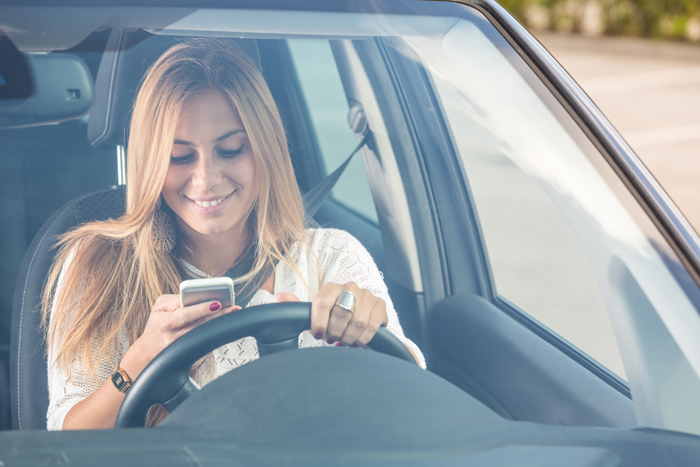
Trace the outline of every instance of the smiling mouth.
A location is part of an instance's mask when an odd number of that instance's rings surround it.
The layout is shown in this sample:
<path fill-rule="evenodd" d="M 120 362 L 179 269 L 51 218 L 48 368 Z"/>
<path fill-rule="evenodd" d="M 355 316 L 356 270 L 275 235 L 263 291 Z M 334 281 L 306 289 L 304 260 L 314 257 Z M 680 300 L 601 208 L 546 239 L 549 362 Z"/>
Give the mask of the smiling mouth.
<path fill-rule="evenodd" d="M 202 201 L 192 200 L 194 203 L 201 207 L 207 208 L 208 207 L 212 207 L 217 205 L 223 202 L 223 201 L 231 195 L 228 195 L 224 197 L 216 200 L 206 201 Z"/>

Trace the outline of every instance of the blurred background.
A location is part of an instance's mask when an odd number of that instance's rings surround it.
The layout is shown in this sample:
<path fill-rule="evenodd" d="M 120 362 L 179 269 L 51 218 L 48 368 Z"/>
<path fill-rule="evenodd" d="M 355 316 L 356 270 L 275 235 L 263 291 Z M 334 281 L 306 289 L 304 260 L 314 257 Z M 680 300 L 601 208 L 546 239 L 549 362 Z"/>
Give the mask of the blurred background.
<path fill-rule="evenodd" d="M 627 141 L 695 227 L 700 232 L 700 0 L 501 0 L 502 5 L 524 23 L 582 87 Z"/>

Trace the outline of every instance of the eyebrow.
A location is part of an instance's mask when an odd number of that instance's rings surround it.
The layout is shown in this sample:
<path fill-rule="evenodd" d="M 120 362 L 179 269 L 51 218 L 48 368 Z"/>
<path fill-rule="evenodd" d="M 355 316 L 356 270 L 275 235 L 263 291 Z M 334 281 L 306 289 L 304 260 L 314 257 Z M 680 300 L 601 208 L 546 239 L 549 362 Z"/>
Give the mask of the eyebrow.
<path fill-rule="evenodd" d="M 239 133 L 245 133 L 245 130 L 241 129 L 237 129 L 228 132 L 221 136 L 215 139 L 214 142 L 215 143 L 219 142 Z M 195 146 L 195 144 L 191 142 L 184 140 L 180 140 L 176 139 L 173 144 L 187 145 L 191 146 Z"/>

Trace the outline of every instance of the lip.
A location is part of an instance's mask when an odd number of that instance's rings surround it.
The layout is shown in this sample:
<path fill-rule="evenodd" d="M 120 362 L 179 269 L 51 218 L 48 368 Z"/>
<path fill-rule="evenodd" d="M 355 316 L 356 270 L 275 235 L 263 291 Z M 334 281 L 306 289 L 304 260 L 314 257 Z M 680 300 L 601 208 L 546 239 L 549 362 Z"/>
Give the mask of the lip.
<path fill-rule="evenodd" d="M 220 212 L 227 205 L 235 191 L 225 197 L 222 202 L 215 206 L 205 207 L 199 206 L 192 198 L 185 197 L 193 208 L 199 213 L 208 214 L 214 214 Z M 214 200 L 221 199 L 220 195 L 215 197 L 205 198 L 200 198 L 195 201 L 205 201 L 210 201 Z"/>

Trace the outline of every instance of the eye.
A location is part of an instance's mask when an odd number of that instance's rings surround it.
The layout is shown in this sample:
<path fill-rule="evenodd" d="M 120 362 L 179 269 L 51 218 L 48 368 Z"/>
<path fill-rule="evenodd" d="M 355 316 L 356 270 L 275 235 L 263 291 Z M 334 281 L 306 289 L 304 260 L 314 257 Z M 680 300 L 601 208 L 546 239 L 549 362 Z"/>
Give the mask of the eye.
<path fill-rule="evenodd" d="M 233 150 L 226 150 L 220 149 L 218 152 L 219 156 L 226 159 L 232 159 L 244 153 L 245 151 L 245 145 L 240 145 L 242 146 L 237 149 Z"/>
<path fill-rule="evenodd" d="M 170 160 L 171 164 L 180 165 L 184 165 L 189 163 L 193 161 L 194 159 L 194 155 L 192 154 L 187 154 L 189 155 L 181 156 L 177 157 L 171 156 Z"/>

